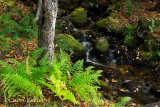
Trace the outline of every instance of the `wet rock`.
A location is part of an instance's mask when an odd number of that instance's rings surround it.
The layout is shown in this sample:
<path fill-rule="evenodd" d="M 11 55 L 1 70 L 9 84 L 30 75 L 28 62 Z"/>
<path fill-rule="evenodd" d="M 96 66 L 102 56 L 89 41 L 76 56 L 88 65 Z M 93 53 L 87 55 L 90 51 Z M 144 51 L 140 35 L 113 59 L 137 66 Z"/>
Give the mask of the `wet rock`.
<path fill-rule="evenodd" d="M 75 32 L 76 30 L 77 32 L 77 30 L 73 24 L 69 19 L 68 17 L 64 17 L 62 21 L 62 19 L 57 20 L 56 25 L 56 29 L 60 29 L 62 32 L 63 33 L 71 34 Z"/>
<path fill-rule="evenodd" d="M 105 37 L 101 37 L 97 39 L 96 42 L 96 46 L 95 46 L 97 51 L 102 52 L 100 53 L 107 52 L 109 48 L 109 44 Z"/>
<path fill-rule="evenodd" d="M 78 8 L 72 12 L 69 16 L 73 24 L 78 27 L 83 27 L 87 22 L 87 14 L 85 10 L 83 9 L 85 8 Z"/>
<path fill-rule="evenodd" d="M 105 74 L 104 75 L 108 78 L 114 78 L 117 74 L 114 70 L 108 69 L 107 71 L 107 68 L 104 72 Z"/>
<path fill-rule="evenodd" d="M 62 48 L 68 52 L 73 51 L 73 54 L 77 57 L 75 58 L 80 58 L 81 59 L 85 57 L 85 50 L 83 46 L 82 47 L 81 43 L 76 40 L 73 36 L 65 34 L 63 34 L 55 36 L 55 45 L 56 43 L 58 47 L 61 48 Z"/>
<path fill-rule="evenodd" d="M 160 98 L 160 87 L 156 86 L 152 86 L 150 89 L 150 93 L 154 95 L 156 95 L 154 96 Z"/>
<path fill-rule="evenodd" d="M 139 91 L 138 86 L 138 85 L 135 81 L 128 79 L 124 79 L 123 77 L 122 82 L 122 87 L 123 87 L 131 92 L 128 93 L 131 93 Z"/>
<path fill-rule="evenodd" d="M 160 106 L 160 102 L 155 102 L 157 103 L 146 104 L 148 105 L 144 105 L 141 107 L 159 107 Z"/>

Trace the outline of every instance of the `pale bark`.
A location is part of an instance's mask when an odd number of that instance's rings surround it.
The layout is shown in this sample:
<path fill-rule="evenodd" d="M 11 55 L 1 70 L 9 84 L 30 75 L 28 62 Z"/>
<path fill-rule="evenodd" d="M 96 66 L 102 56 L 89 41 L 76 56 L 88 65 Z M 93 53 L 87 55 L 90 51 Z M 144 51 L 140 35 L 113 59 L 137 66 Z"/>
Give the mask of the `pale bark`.
<path fill-rule="evenodd" d="M 38 31 L 39 29 L 38 34 L 38 46 L 41 47 L 46 47 L 46 48 L 41 57 L 43 57 L 43 56 L 47 51 L 49 54 L 48 61 L 51 62 L 53 62 L 54 48 L 54 42 L 55 30 L 56 20 L 58 9 L 58 0 L 42 0 L 42 8 L 40 14 L 38 28 L 39 26 Z"/>
<path fill-rule="evenodd" d="M 34 20 L 36 22 L 40 21 L 39 20 L 42 7 L 42 0 L 38 0 L 38 6 L 36 16 Z"/>

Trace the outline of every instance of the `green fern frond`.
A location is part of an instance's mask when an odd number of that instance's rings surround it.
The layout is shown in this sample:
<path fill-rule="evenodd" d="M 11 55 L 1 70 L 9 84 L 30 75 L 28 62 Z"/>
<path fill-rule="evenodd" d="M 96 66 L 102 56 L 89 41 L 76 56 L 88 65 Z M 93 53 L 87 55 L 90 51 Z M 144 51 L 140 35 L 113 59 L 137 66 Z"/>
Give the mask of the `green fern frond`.
<path fill-rule="evenodd" d="M 5 85 L 4 87 L 3 87 L 6 93 L 7 91 L 8 93 L 8 97 L 11 97 L 13 92 L 14 93 L 15 93 L 19 91 L 27 96 L 33 96 L 42 98 L 43 97 L 42 94 L 42 89 L 38 86 L 27 79 L 21 76 L 22 75 L 12 74 L 6 74 L 8 75 L 1 74 L 6 77 L 2 80 L 2 85 L 6 84 Z M 12 88 L 12 93 L 9 92 L 9 90 L 11 90 Z"/>
<path fill-rule="evenodd" d="M 28 28 L 28 27 L 30 23 L 30 17 L 29 16 L 26 16 L 20 21 L 19 25 L 24 28 Z"/>
<path fill-rule="evenodd" d="M 132 97 L 123 97 L 119 100 L 121 101 L 117 101 L 119 102 L 115 104 L 110 104 L 111 107 L 125 107 L 125 106 L 127 103 L 131 98 Z"/>
<path fill-rule="evenodd" d="M 5 13 L 2 13 L 0 16 L 0 23 L 9 21 L 11 17 L 11 16 Z"/>
<path fill-rule="evenodd" d="M 42 76 L 38 74 L 42 71 L 39 70 L 43 70 L 40 68 L 36 68 L 29 64 L 29 57 L 28 57 L 25 62 L 25 63 L 17 61 L 14 59 L 8 59 L 14 64 L 12 65 L 7 63 L 3 61 L 0 61 L 0 64 L 5 67 L 1 69 L 6 72 L 4 72 L 3 71 L 1 75 L 5 78 L 2 81 L 1 85 L 5 91 L 6 94 L 7 92 L 8 97 L 13 97 L 21 94 L 21 93 L 25 95 L 27 97 L 31 96 L 35 97 L 39 97 L 41 98 L 43 97 L 42 92 L 42 90 L 39 84 L 38 80 L 43 80 L 44 74 L 44 71 Z M 35 72 L 37 73 L 35 75 L 34 71 L 38 71 L 39 71 L 40 72 Z"/>
<path fill-rule="evenodd" d="M 49 64 L 48 59 L 49 54 L 47 53 L 43 56 L 43 59 L 42 57 L 40 61 L 39 62 L 40 67 L 41 66 L 45 66 Z"/>
<path fill-rule="evenodd" d="M 45 47 L 41 47 L 43 48 L 39 48 L 35 50 L 35 51 L 30 54 L 30 57 L 35 60 L 37 60 L 45 49 Z"/>

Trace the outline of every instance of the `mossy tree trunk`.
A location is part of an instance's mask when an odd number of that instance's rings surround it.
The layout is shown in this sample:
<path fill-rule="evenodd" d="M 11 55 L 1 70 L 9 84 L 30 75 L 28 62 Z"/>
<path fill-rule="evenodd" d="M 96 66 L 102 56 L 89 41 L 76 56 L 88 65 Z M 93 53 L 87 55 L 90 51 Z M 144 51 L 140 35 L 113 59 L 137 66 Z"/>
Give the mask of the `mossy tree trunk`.
<path fill-rule="evenodd" d="M 160 0 L 158 0 L 158 2 L 155 7 L 155 10 L 158 12 L 160 12 Z"/>
<path fill-rule="evenodd" d="M 41 59 L 48 51 L 49 55 L 48 60 L 49 62 L 53 62 L 54 48 L 54 42 L 55 30 L 56 20 L 58 8 L 58 0 L 39 0 L 41 5 L 38 6 L 41 6 L 37 12 L 39 11 L 38 18 L 39 16 L 38 21 L 38 46 L 39 48 L 44 47 L 46 48 L 42 54 L 40 58 Z"/>

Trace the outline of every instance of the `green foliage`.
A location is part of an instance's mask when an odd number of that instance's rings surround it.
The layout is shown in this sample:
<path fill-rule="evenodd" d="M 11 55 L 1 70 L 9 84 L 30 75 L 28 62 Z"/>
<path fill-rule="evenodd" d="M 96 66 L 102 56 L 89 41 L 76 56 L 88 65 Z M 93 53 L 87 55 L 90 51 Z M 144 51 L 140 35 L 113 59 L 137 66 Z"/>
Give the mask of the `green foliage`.
<path fill-rule="evenodd" d="M 28 97 L 43 98 L 42 91 L 42 87 L 45 86 L 52 90 L 58 98 L 59 97 L 62 100 L 69 100 L 76 104 L 80 103 L 77 101 L 75 96 L 77 96 L 82 100 L 88 101 L 92 101 L 93 103 L 98 104 L 103 102 L 101 94 L 97 92 L 98 86 L 96 86 L 98 82 L 98 77 L 100 76 L 101 70 L 95 71 L 92 66 L 85 69 L 85 72 L 83 69 L 83 60 L 79 60 L 74 64 L 73 65 L 70 59 L 68 54 L 64 53 L 61 49 L 59 54 L 54 56 L 54 63 L 50 63 L 46 60 L 48 60 L 48 54 L 45 55 L 39 62 L 39 66 L 37 67 L 35 61 L 38 57 L 40 54 L 35 55 L 38 51 L 39 53 L 43 52 L 44 48 L 40 49 L 39 49 L 30 56 L 32 57 L 27 57 L 27 58 L 25 62 L 17 61 L 13 59 L 9 59 L 12 64 L 12 65 L 7 63 L 3 61 L 0 61 L 0 64 L 4 67 L 0 68 L 1 72 L 1 76 L 3 76 L 3 79 L 1 85 L 2 86 L 4 91 L 7 98 L 13 97 L 17 97 L 21 95 Z"/>
<path fill-rule="evenodd" d="M 130 25 L 125 25 L 122 32 L 124 36 L 132 36 L 130 37 L 134 36 L 135 32 L 135 27 Z"/>
<path fill-rule="evenodd" d="M 125 4 L 128 9 L 127 8 L 126 13 L 129 13 L 127 14 L 132 15 L 132 10 L 134 10 L 138 8 L 137 6 L 138 6 L 142 3 L 139 2 L 134 5 L 132 4 L 130 0 L 129 0 L 125 2 Z"/>
<path fill-rule="evenodd" d="M 134 7 L 131 3 L 131 1 L 129 0 L 125 2 L 126 8 L 127 6 L 128 10 L 126 10 L 126 14 L 127 12 L 130 16 L 132 14 L 132 10 Z"/>
<path fill-rule="evenodd" d="M 155 22 L 153 18 L 152 20 L 152 22 L 151 27 L 149 24 L 149 29 L 150 29 L 152 33 L 153 31 L 154 30 L 156 26 L 155 27 Z"/>
<path fill-rule="evenodd" d="M 32 37 L 29 35 L 31 35 L 36 38 L 38 37 L 37 31 L 33 30 L 33 27 L 37 27 L 34 25 L 36 25 L 33 21 L 32 16 L 31 18 L 32 13 L 30 16 L 26 16 L 18 23 L 15 21 L 11 19 L 11 16 L 5 13 L 4 13 L 0 15 L 0 24 L 1 22 L 0 28 L 2 29 L 0 33 L 0 37 L 1 35 L 4 39 L 8 34 L 11 34 L 13 38 L 13 40 L 15 40 L 19 39 L 19 36 L 22 36 L 28 38 Z"/>
<path fill-rule="evenodd" d="M 34 67 L 32 68 L 31 64 L 30 66 L 29 63 L 28 58 L 27 58 L 25 63 L 19 62 L 13 59 L 8 59 L 14 63 L 14 66 L 11 65 L 3 61 L 0 61 L 0 64 L 5 67 L 0 70 L 4 72 L 1 75 L 5 78 L 2 81 L 1 86 L 3 86 L 3 90 L 5 91 L 7 98 L 14 97 L 21 95 L 21 93 L 27 97 L 31 96 L 38 97 L 42 98 L 42 90 L 41 88 L 36 81 L 32 77 L 34 73 L 32 74 Z M 37 75 L 39 76 L 38 72 Z M 40 69 L 35 69 L 38 70 Z"/>
<path fill-rule="evenodd" d="M 125 106 L 127 103 L 131 98 L 129 97 L 125 97 L 121 98 L 121 99 L 118 103 L 114 104 L 110 104 L 110 107 L 125 107 Z"/>
<path fill-rule="evenodd" d="M 123 34 L 125 37 L 124 42 L 128 47 L 133 48 L 136 46 L 137 41 L 134 37 L 135 31 L 135 27 L 129 25 L 125 25 L 122 32 L 123 32 Z"/>
<path fill-rule="evenodd" d="M 61 18 L 56 20 L 56 33 L 61 33 L 63 29 L 63 25 L 62 21 L 67 17 L 64 16 L 62 17 Z"/>
<path fill-rule="evenodd" d="M 110 12 L 111 10 L 111 15 L 117 14 L 120 10 L 123 6 L 124 8 L 124 4 L 118 4 L 120 3 L 111 5 L 108 7 L 106 12 Z"/>
<path fill-rule="evenodd" d="M 98 83 L 98 77 L 102 75 L 99 74 L 103 71 L 100 70 L 96 71 L 92 69 L 95 67 L 89 67 L 84 70 L 86 71 L 83 71 L 83 61 L 81 60 L 78 61 L 73 65 L 70 60 L 69 56 L 65 53 L 61 52 L 63 51 L 61 50 L 59 55 L 55 56 L 54 59 L 54 63 L 53 63 L 50 65 L 53 69 L 54 72 L 51 75 L 49 79 L 48 77 L 49 83 L 41 82 L 42 83 L 52 90 L 61 100 L 69 100 L 73 102 L 74 103 L 79 103 L 75 98 L 74 92 L 77 96 L 83 100 L 87 101 L 91 101 L 94 103 L 98 103 L 98 104 L 103 102 L 102 98 L 101 100 L 101 95 L 96 91 L 99 87 L 95 85 Z"/>

